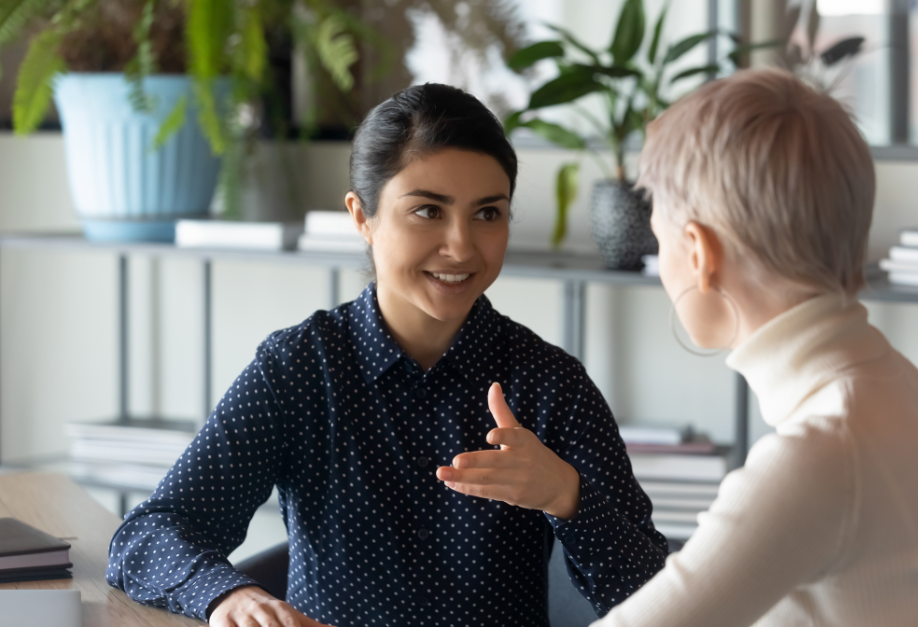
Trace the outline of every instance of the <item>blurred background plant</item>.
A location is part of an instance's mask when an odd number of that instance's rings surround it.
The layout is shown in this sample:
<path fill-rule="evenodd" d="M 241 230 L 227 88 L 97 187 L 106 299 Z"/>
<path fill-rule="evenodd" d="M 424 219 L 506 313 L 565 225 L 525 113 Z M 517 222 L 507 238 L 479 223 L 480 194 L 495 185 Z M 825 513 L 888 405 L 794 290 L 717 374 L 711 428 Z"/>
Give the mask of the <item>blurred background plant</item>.
<path fill-rule="evenodd" d="M 359 45 L 374 47 L 378 63 L 364 73 L 382 75 L 392 56 L 384 40 L 359 17 L 328 0 L 3 0 L 0 4 L 0 47 L 31 36 L 27 52 L 19 69 L 13 104 L 13 127 L 18 134 L 29 134 L 41 123 L 51 105 L 55 76 L 68 72 L 123 72 L 131 87 L 131 101 L 136 112 L 152 111 L 156 102 L 144 89 L 144 78 L 156 74 L 188 74 L 193 83 L 194 110 L 214 154 L 223 157 L 221 179 L 225 214 L 238 215 L 240 169 L 256 138 L 265 135 L 282 139 L 290 137 L 293 101 L 290 92 L 293 54 L 301 54 L 315 91 L 321 89 L 346 127 L 353 126 L 359 106 L 354 104 L 352 67 L 359 60 Z M 190 104 L 185 97 L 179 100 L 161 125 L 152 148 L 159 147 L 186 122 Z M 298 114 L 301 138 L 310 136 L 315 130 L 318 110 L 313 101 Z M 230 82 L 223 100 L 215 88 L 220 81 Z"/>
<path fill-rule="evenodd" d="M 866 40 L 864 36 L 855 35 L 845 36 L 835 40 L 830 44 L 817 49 L 817 43 L 821 19 L 817 0 L 810 0 L 788 6 L 785 18 L 783 38 L 787 43 L 784 47 L 777 50 L 776 64 L 790 71 L 816 89 L 832 92 L 844 79 L 851 68 L 851 64 L 862 51 Z"/>
<path fill-rule="evenodd" d="M 664 31 L 669 2 L 664 5 L 655 21 L 647 23 L 643 0 L 626 0 L 615 24 L 610 42 L 605 49 L 590 48 L 567 30 L 548 25 L 559 37 L 555 39 L 536 42 L 521 49 L 509 59 L 508 66 L 515 71 L 524 72 L 542 60 L 553 60 L 557 68 L 557 76 L 534 89 L 526 108 L 512 113 L 505 120 L 506 133 L 524 127 L 558 146 L 579 151 L 578 159 L 563 164 L 557 172 L 556 185 L 557 212 L 551 242 L 557 248 L 566 236 L 568 210 L 578 194 L 581 156 L 584 152 L 595 160 L 605 177 L 628 187 L 625 169 L 626 142 L 636 133 L 645 134 L 647 125 L 667 107 L 675 95 L 673 90 L 694 76 L 714 77 L 726 67 L 737 67 L 743 55 L 756 48 L 776 46 L 780 41 L 745 44 L 738 35 L 714 31 L 689 35 L 672 44 L 664 42 Z M 673 65 L 702 44 L 716 37 L 724 37 L 732 43 L 732 51 L 714 62 L 676 70 Z M 562 125 L 542 119 L 537 111 L 556 106 L 570 107 L 591 129 L 589 133 L 581 133 Z M 601 95 L 602 115 L 596 115 L 583 106 L 582 99 L 594 94 Z M 639 54 L 646 39 L 649 43 L 643 55 Z"/>

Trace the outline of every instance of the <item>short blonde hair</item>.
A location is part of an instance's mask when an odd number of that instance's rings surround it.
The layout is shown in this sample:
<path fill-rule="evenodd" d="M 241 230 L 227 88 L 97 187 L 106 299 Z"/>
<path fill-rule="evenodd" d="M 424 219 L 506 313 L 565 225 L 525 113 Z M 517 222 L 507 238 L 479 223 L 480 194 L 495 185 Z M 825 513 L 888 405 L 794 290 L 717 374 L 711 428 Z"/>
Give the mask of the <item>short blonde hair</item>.
<path fill-rule="evenodd" d="M 709 226 L 726 240 L 725 245 L 741 259 L 752 256 L 762 269 L 795 282 L 827 290 L 854 293 L 863 283 L 863 268 L 875 194 L 875 175 L 870 150 L 846 110 L 831 96 L 814 90 L 788 72 L 776 69 L 741 71 L 731 77 L 709 83 L 676 103 L 650 126 L 642 154 L 637 185 L 647 191 L 667 221 L 683 224 L 692 219 Z"/>

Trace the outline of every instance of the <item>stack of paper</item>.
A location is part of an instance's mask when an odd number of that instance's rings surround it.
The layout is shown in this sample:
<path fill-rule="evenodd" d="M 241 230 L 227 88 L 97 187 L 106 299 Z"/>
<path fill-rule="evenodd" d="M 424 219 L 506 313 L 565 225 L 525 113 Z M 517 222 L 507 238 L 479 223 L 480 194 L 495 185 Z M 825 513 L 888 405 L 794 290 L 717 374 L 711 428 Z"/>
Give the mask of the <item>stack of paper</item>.
<path fill-rule="evenodd" d="M 176 224 L 175 246 L 193 248 L 209 248 L 259 250 L 291 250 L 296 248 L 297 239 L 303 230 L 302 223 L 232 221 L 228 220 L 179 220 Z"/>
<path fill-rule="evenodd" d="M 880 267 L 889 272 L 889 282 L 892 284 L 912 286 L 918 286 L 918 228 L 903 230 L 900 235 L 900 245 L 890 247 L 889 258 L 881 260 Z"/>
<path fill-rule="evenodd" d="M 303 251 L 332 252 L 362 252 L 367 249 L 365 241 L 356 228 L 349 212 L 343 211 L 320 211 L 315 210 L 307 212 L 305 218 L 304 233 L 299 237 L 298 248 Z"/>
<path fill-rule="evenodd" d="M 193 440 L 198 426 L 193 420 L 167 420 L 156 418 L 127 418 L 102 422 L 84 423 L 70 423 L 65 427 L 70 439 L 71 474 L 80 479 L 114 483 L 152 490 Z"/>
<path fill-rule="evenodd" d="M 618 428 L 625 443 L 634 475 L 653 503 L 652 521 L 659 530 L 670 539 L 687 540 L 697 527 L 697 515 L 708 508 L 716 495 L 719 484 L 730 468 L 730 448 L 716 445 L 706 436 L 694 433 L 691 428 L 622 425 Z"/>

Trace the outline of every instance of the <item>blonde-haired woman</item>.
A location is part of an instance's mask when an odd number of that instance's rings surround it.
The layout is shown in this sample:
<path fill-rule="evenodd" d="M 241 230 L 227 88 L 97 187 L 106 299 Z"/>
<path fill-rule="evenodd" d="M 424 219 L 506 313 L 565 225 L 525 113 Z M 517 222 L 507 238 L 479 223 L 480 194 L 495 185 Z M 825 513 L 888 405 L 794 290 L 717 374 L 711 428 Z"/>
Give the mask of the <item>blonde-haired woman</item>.
<path fill-rule="evenodd" d="M 708 85 L 678 103 L 652 125 L 642 156 L 639 183 L 654 198 L 653 227 L 660 242 L 661 278 L 677 314 L 693 341 L 706 348 L 732 348 L 727 364 L 744 375 L 758 398 L 764 420 L 777 431 L 754 444 L 744 467 L 729 474 L 709 511 L 699 517 L 699 528 L 681 552 L 670 556 L 663 571 L 597 624 L 622 627 L 781 625 L 896 626 L 918 625 L 918 372 L 867 320 L 867 310 L 857 301 L 875 192 L 874 168 L 868 148 L 843 108 L 829 96 L 814 91 L 786 72 L 748 71 Z"/>

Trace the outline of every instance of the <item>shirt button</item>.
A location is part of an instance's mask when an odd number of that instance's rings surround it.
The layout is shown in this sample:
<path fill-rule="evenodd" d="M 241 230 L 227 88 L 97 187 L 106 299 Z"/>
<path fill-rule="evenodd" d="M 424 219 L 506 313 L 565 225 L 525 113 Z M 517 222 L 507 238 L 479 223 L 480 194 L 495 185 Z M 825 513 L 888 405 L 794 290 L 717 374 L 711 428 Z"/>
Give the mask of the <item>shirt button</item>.
<path fill-rule="evenodd" d="M 420 468 L 426 468 L 428 465 L 430 460 L 426 457 L 422 457 L 417 458 L 417 463 Z"/>
<path fill-rule="evenodd" d="M 425 398 L 426 394 L 426 388 L 422 387 L 418 387 L 415 391 L 415 393 L 414 393 L 416 397 L 421 399 Z"/>
<path fill-rule="evenodd" d="M 427 529 L 422 528 L 417 531 L 417 535 L 421 540 L 425 540 L 429 537 L 430 533 Z"/>

